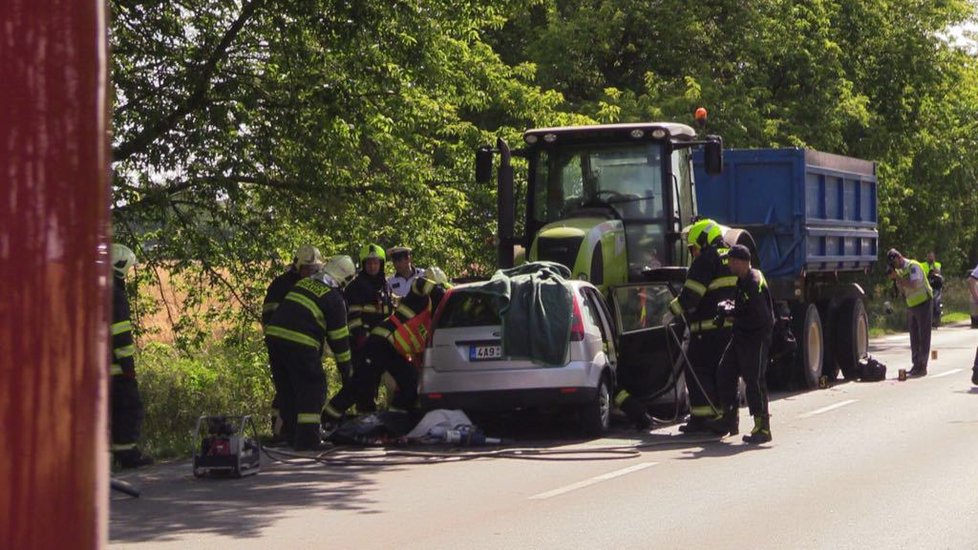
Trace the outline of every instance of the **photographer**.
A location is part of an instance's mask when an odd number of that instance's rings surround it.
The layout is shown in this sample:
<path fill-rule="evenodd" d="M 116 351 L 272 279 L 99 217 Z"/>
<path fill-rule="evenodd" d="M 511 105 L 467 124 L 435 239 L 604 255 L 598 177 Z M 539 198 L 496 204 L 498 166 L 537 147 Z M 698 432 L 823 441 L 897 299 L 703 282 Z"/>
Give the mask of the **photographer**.
<path fill-rule="evenodd" d="M 914 260 L 903 257 L 901 253 L 895 249 L 890 249 L 887 254 L 888 266 L 893 269 L 886 274 L 904 295 L 907 307 L 908 330 L 910 334 L 912 368 L 908 374 L 912 377 L 926 376 L 929 356 L 933 312 L 932 307 L 933 292 L 921 264 Z"/>

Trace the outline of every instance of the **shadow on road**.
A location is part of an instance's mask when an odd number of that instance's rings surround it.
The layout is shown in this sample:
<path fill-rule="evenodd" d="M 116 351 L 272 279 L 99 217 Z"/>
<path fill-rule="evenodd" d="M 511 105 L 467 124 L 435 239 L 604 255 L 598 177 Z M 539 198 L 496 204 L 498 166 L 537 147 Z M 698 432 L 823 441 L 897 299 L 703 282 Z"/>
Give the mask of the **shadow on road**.
<path fill-rule="evenodd" d="M 144 471 L 115 476 L 120 479 L 131 483 L 143 492 L 138 500 L 113 492 L 111 504 L 110 539 L 114 542 L 169 541 L 189 533 L 201 534 L 212 533 L 239 538 L 253 537 L 293 509 L 317 508 L 354 511 L 362 513 L 378 513 L 368 495 L 376 483 L 367 474 L 377 469 L 373 467 L 328 468 L 317 464 L 305 466 L 270 464 L 263 461 L 263 470 L 259 475 L 238 479 L 197 479 L 192 476 L 190 462 L 160 465 Z"/>

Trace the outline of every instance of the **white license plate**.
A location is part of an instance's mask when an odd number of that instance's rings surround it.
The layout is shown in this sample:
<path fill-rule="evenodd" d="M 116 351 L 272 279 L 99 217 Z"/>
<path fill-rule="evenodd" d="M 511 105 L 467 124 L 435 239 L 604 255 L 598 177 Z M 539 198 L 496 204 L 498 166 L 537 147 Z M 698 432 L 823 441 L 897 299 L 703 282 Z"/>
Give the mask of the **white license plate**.
<path fill-rule="evenodd" d="M 470 361 L 481 361 L 496 360 L 502 358 L 502 354 L 501 345 L 472 345 L 469 349 L 469 357 Z"/>

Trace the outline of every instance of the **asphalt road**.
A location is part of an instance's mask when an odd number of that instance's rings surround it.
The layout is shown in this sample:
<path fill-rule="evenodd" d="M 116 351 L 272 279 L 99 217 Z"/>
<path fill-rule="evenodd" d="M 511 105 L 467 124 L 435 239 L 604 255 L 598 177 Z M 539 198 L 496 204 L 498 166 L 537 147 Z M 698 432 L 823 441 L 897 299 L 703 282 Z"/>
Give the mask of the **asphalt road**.
<path fill-rule="evenodd" d="M 887 380 L 874 383 L 840 382 L 825 390 L 772 396 L 772 444 L 750 448 L 735 436 L 716 442 L 679 435 L 675 426 L 661 427 L 648 433 L 620 430 L 612 438 L 583 442 L 558 440 L 523 442 L 536 448 L 584 451 L 523 459 L 492 458 L 410 465 L 417 457 L 381 456 L 379 451 L 343 451 L 329 456 L 352 462 L 380 461 L 384 464 L 266 464 L 260 475 L 239 480 L 194 479 L 187 461 L 120 476 L 142 489 L 141 499 L 112 495 L 110 529 L 113 548 L 424 548 L 776 548 L 781 549 L 832 548 L 978 548 L 978 390 L 969 383 L 978 332 L 958 325 L 934 331 L 932 348 L 938 352 L 926 378 L 897 382 L 897 369 L 909 367 L 909 346 L 906 334 L 871 341 L 871 353 L 888 365 Z M 742 410 L 741 433 L 752 426 L 746 410 Z"/>

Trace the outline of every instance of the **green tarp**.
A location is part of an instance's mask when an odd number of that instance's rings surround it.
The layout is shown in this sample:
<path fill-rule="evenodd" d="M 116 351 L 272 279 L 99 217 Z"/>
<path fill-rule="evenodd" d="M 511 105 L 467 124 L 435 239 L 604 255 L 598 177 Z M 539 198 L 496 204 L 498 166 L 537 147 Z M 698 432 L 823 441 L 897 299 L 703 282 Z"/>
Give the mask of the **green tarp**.
<path fill-rule="evenodd" d="M 552 262 L 531 262 L 515 267 L 497 271 L 490 280 L 470 290 L 493 295 L 497 299 L 502 322 L 502 352 L 505 356 L 526 358 L 546 364 L 557 365 L 565 364 L 573 311 L 571 289 L 565 280 L 570 277 L 570 272 L 565 266 Z"/>

